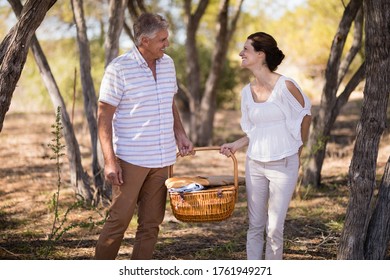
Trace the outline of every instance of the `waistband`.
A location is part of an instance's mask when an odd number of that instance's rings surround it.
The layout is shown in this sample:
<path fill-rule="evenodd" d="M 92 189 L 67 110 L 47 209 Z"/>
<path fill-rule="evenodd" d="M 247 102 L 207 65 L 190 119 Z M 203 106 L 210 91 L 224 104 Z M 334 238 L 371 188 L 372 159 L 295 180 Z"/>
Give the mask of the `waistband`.
<path fill-rule="evenodd" d="M 297 157 L 299 158 L 298 153 L 295 153 L 295 154 L 285 157 L 281 159 L 270 161 L 261 161 L 253 159 L 251 159 L 248 155 L 247 158 L 248 159 L 257 163 L 267 165 L 278 165 L 282 164 L 286 166 L 287 167 L 289 161 L 293 160 L 296 156 Z"/>

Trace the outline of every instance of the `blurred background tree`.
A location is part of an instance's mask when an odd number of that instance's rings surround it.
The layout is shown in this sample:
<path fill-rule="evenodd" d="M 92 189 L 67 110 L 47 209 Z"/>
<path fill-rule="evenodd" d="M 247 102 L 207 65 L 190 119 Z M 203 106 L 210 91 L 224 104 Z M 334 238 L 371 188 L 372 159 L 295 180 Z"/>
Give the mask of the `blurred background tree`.
<path fill-rule="evenodd" d="M 299 0 L 297 6 L 286 6 L 286 1 L 257 0 L 244 2 L 240 17 L 228 51 L 226 64 L 223 69 L 224 73 L 218 87 L 218 108 L 237 109 L 237 101 L 242 85 L 248 81 L 249 74 L 239 68 L 240 59 L 238 55 L 247 36 L 251 33 L 261 30 L 273 34 L 287 57 L 279 68 L 280 72 L 292 76 L 298 80 L 307 94 L 314 98 L 320 98 L 321 82 L 331 43 L 344 8 L 341 0 L 322 1 L 318 0 Z M 82 108 L 81 82 L 74 80 L 74 70 L 78 68 L 76 33 L 69 1 L 59 1 L 52 8 L 37 32 L 38 37 L 67 104 L 71 105 L 73 101 L 72 87 L 76 82 L 76 108 Z M 91 47 L 92 71 L 93 80 L 98 89 L 104 69 L 104 37 L 108 27 L 108 1 L 84 0 L 86 20 Z M 159 1 L 144 0 L 147 10 L 163 13 L 171 22 L 171 45 L 167 51 L 175 60 L 179 81 L 186 86 L 186 68 L 184 43 L 185 37 L 185 23 L 183 19 L 182 1 L 173 0 Z M 51 110 L 51 104 L 34 62 L 30 54 L 12 101 L 11 108 L 17 111 L 40 111 Z M 199 46 L 202 80 L 204 81 L 210 66 L 210 58 L 215 43 L 213 39 L 216 35 L 215 22 L 219 1 L 213 0 L 207 9 L 197 34 L 197 39 Z M 10 27 L 16 20 L 8 3 L 4 0 L 0 0 L 0 38 L 4 38 Z M 130 38 L 124 31 L 121 36 L 121 54 L 133 45 Z M 130 14 L 126 11 L 126 22 L 129 27 L 133 24 Z M 347 44 L 352 44 L 349 38 Z M 24 100 L 30 100 L 28 105 Z"/>

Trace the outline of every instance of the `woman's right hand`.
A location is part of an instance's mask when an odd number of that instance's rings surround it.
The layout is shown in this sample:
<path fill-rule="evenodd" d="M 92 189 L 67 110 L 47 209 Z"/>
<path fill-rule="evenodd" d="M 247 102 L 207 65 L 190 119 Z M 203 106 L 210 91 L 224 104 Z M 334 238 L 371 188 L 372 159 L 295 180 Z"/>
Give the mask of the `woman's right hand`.
<path fill-rule="evenodd" d="M 230 143 L 226 143 L 220 146 L 220 153 L 225 155 L 225 156 L 229 157 L 232 155 L 230 154 L 235 154 L 236 151 L 240 149 L 249 144 L 249 138 L 246 136 L 243 137 L 235 141 Z"/>
<path fill-rule="evenodd" d="M 234 142 L 232 143 L 226 143 L 222 145 L 221 145 L 220 149 L 220 153 L 228 157 L 229 157 L 236 152 L 237 148 L 235 146 Z"/>

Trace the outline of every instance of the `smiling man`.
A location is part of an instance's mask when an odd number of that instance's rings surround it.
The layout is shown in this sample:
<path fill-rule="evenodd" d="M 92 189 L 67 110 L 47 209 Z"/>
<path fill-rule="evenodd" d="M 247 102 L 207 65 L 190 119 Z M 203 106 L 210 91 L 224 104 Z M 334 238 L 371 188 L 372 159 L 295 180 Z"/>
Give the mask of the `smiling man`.
<path fill-rule="evenodd" d="M 147 13 L 140 16 L 134 25 L 135 47 L 126 53 L 113 60 L 107 67 L 102 82 L 100 91 L 98 113 L 98 133 L 103 153 L 105 164 L 104 169 L 106 181 L 112 185 L 112 204 L 109 210 L 109 215 L 100 235 L 95 252 L 95 259 L 115 259 L 118 253 L 125 232 L 137 206 L 138 223 L 132 255 L 131 259 L 151 259 L 157 239 L 160 225 L 164 217 L 166 201 L 166 190 L 164 183 L 168 176 L 168 167 L 176 161 L 176 144 L 182 156 L 193 152 L 193 145 L 189 140 L 182 125 L 173 97 L 177 91 L 176 74 L 173 60 L 163 52 L 169 45 L 168 22 L 160 15 Z"/>

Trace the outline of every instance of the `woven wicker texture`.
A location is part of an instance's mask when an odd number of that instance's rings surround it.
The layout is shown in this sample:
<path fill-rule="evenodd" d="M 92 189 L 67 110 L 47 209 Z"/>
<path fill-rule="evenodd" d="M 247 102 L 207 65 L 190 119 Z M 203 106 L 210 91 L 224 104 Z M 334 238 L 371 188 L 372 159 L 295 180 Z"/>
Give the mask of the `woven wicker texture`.
<path fill-rule="evenodd" d="M 233 184 L 221 186 L 214 186 L 201 191 L 184 193 L 169 192 L 170 203 L 173 215 L 180 221 L 187 222 L 212 222 L 225 220 L 231 216 L 235 207 L 235 203 L 238 195 L 238 175 L 237 160 L 233 154 L 230 158 L 233 160 Z M 214 150 L 219 151 L 220 147 L 198 147 L 194 149 L 197 152 Z M 173 169 L 172 165 L 169 170 L 169 178 L 172 178 Z M 191 177 L 186 176 L 186 183 Z M 197 182 L 198 177 L 194 177 L 194 182 Z M 220 156 L 226 158 L 223 154 Z M 170 182 L 168 178 L 167 182 Z"/>

